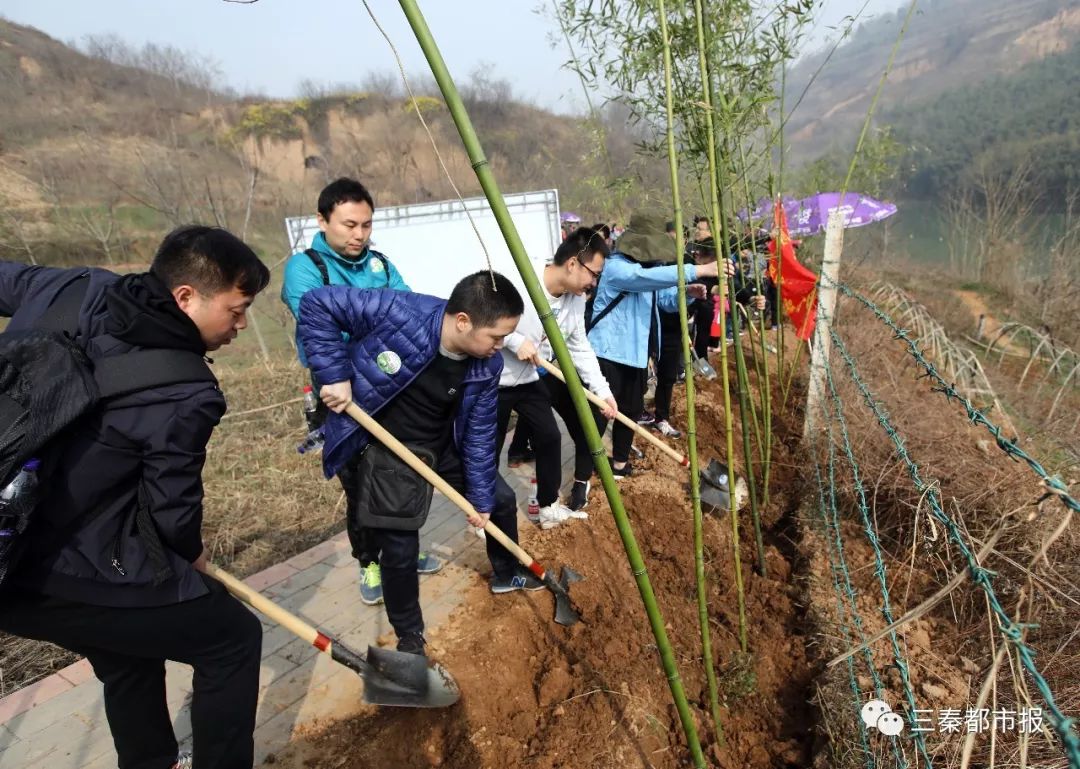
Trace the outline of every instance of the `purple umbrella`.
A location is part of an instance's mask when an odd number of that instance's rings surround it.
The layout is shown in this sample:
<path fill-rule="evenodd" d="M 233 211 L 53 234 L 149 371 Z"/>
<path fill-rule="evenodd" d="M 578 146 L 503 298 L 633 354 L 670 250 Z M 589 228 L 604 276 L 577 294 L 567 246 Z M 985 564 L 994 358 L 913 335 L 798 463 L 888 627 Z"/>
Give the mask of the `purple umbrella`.
<path fill-rule="evenodd" d="M 834 209 L 842 212 L 844 229 L 864 226 L 887 218 L 898 212 L 895 204 L 881 202 L 857 193 L 846 193 L 841 201 L 840 193 L 821 193 L 789 204 L 785 203 L 785 209 L 788 219 L 790 235 L 808 236 L 817 234 L 825 230 L 829 215 Z"/>
<path fill-rule="evenodd" d="M 773 217 L 774 198 L 764 197 L 759 200 L 753 210 L 748 213 L 745 208 L 737 213 L 738 218 L 742 220 L 754 223 L 771 222 Z M 782 196 L 782 204 L 787 212 L 799 203 L 798 199 L 788 196 Z"/>
<path fill-rule="evenodd" d="M 841 205 L 840 193 L 821 193 L 801 200 L 784 196 L 782 202 L 788 221 L 789 233 L 794 236 L 810 236 L 825 231 L 829 213 L 834 209 L 842 207 L 844 211 L 843 228 L 861 227 L 886 218 L 896 213 L 898 208 L 893 204 L 880 202 L 872 198 L 856 193 L 846 193 Z M 748 215 L 744 208 L 737 216 L 744 221 L 772 223 L 774 201 L 764 197 Z"/>

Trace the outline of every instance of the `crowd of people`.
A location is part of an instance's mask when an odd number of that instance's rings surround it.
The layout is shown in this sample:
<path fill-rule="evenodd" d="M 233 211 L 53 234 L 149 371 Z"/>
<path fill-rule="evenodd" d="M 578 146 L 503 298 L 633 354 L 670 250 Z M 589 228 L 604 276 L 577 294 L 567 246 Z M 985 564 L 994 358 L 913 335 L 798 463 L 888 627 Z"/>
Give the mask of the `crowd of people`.
<path fill-rule="evenodd" d="M 191 755 L 180 756 L 165 699 L 165 660 L 177 660 L 194 667 L 192 721 L 197 767 L 228 769 L 251 766 L 262 632 L 259 621 L 207 573 L 207 553 L 202 540 L 203 469 L 208 440 L 225 411 L 225 399 L 203 359 L 246 329 L 248 307 L 269 283 L 269 271 L 248 246 L 224 229 L 189 225 L 167 234 L 146 273 L 122 276 L 100 269 L 64 269 L 0 263 L 0 314 L 12 318 L 3 340 L 34 344 L 43 329 L 62 333 L 96 369 L 133 372 L 114 397 L 104 398 L 48 449 L 34 517 L 21 557 L 3 561 L 0 630 L 58 644 L 85 656 L 104 685 L 105 708 L 121 769 L 162 769 L 191 766 Z M 412 292 L 392 258 L 370 247 L 375 202 L 363 183 L 343 177 L 323 188 L 316 205 L 319 231 L 310 247 L 288 257 L 280 297 L 295 319 L 298 357 L 319 399 L 323 473 L 340 483 L 347 501 L 345 521 L 363 602 L 384 605 L 401 653 L 426 654 L 419 579 L 443 564 L 418 544 L 431 500 L 431 487 L 345 412 L 354 403 L 419 456 L 471 503 L 470 525 L 481 529 L 489 519 L 514 541 L 518 539 L 518 499 L 498 468 L 513 414 L 517 417 L 507 465 L 535 462 L 537 525 L 546 529 L 587 518 L 594 463 L 566 385 L 548 372 L 555 354 L 539 317 L 507 277 L 488 270 L 465 276 L 444 299 Z M 610 464 L 617 480 L 635 475 L 633 431 L 612 418 L 621 411 L 669 438 L 680 437 L 671 397 L 683 368 L 677 283 L 685 279 L 695 371 L 708 371 L 708 357 L 727 334 L 717 326 L 724 281 L 733 278 L 735 300 L 775 321 L 775 297 L 752 239 L 719 259 L 707 218 L 695 218 L 680 275 L 673 227 L 657 214 L 636 213 L 625 228 L 564 217 L 564 238 L 538 277 L 581 381 L 604 405 L 591 410 L 600 434 L 612 423 Z M 490 590 L 495 596 L 543 587 L 506 548 L 489 536 Z M 573 477 L 564 488 L 558 415 L 574 445 Z M 147 379 L 133 364 L 143 352 L 166 353 L 161 374 Z M 645 408 L 650 369 L 655 371 L 654 411 Z"/>

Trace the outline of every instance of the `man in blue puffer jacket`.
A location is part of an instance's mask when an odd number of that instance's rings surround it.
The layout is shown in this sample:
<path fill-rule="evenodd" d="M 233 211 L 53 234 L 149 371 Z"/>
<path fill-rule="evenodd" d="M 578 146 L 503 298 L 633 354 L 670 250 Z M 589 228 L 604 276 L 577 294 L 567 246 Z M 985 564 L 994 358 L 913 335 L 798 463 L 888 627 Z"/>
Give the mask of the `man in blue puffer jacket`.
<path fill-rule="evenodd" d="M 320 230 L 309 249 L 295 253 L 286 261 L 281 298 L 297 320 L 301 298 L 310 290 L 326 285 L 343 285 L 361 288 L 385 288 L 407 291 L 411 290 L 395 266 L 386 256 L 370 247 L 375 207 L 374 198 L 363 184 L 353 179 L 343 177 L 331 182 L 320 192 L 317 203 L 317 220 Z M 378 550 L 365 528 L 356 521 L 356 469 L 353 463 L 347 463 L 339 469 L 338 476 L 347 499 L 346 528 L 352 551 L 360 566 L 360 591 L 362 600 L 370 606 L 383 602 Z M 441 563 L 432 553 L 419 553 L 417 567 L 419 573 L 430 574 L 439 570 Z M 301 365 L 309 367 L 298 331 L 296 337 L 298 355 Z M 320 408 L 319 423 L 325 419 L 325 412 Z"/>
<path fill-rule="evenodd" d="M 320 396 L 332 413 L 325 424 L 324 473 L 329 479 L 361 452 L 360 475 L 365 476 L 364 462 L 379 463 L 386 450 L 343 411 L 352 399 L 408 448 L 434 455 L 435 470 L 466 497 L 478 513 L 468 523 L 481 528 L 488 518 L 516 542 L 517 501 L 513 492 L 497 472 L 496 439 L 498 384 L 503 362 L 498 353 L 506 336 L 514 330 L 523 311 L 522 298 L 509 280 L 496 272 L 480 271 L 461 280 L 446 301 L 423 294 L 333 286 L 311 290 L 301 299 L 298 328 L 315 379 L 322 384 Z M 367 524 L 379 547 L 385 606 L 402 652 L 425 653 L 416 562 L 419 546 L 418 532 L 427 510 L 402 512 L 411 500 L 389 501 L 417 477 L 404 464 L 384 466 L 397 480 L 380 487 L 378 475 L 371 474 L 371 489 L 386 493 L 361 495 L 361 516 L 386 522 L 380 525 Z M 489 537 L 486 548 L 494 570 L 490 589 L 495 593 L 542 588 L 542 583 L 524 571 L 506 549 Z"/>

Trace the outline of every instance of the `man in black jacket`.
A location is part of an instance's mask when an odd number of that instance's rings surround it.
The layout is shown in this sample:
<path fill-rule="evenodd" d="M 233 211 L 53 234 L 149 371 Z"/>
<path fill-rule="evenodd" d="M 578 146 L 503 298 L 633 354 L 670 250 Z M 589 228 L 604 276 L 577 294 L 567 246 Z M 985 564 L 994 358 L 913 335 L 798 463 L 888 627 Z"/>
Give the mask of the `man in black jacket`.
<path fill-rule="evenodd" d="M 37 515 L 30 531 L 30 550 L 21 558 L 0 601 L 0 629 L 24 637 L 53 642 L 85 656 L 104 685 L 104 702 L 120 769 L 169 769 L 181 762 L 165 698 L 165 659 L 193 665 L 192 724 L 196 769 L 251 769 L 262 630 L 258 619 L 205 573 L 206 553 L 201 536 L 203 489 L 201 476 L 210 435 L 226 409 L 225 399 L 213 380 L 161 386 L 111 400 L 76 422 L 59 441 L 53 473 L 43 480 Z M 217 228 L 190 226 L 175 230 L 163 240 L 148 273 L 122 276 L 98 269 L 59 269 L 0 262 L 0 315 L 12 317 L 8 330 L 33 328 L 66 286 L 88 276 L 79 315 L 77 337 L 96 367 L 109 367 L 109 358 L 142 349 L 173 349 L 205 354 L 229 343 L 246 325 L 246 310 L 269 281 L 269 272 L 252 250 L 232 234 Z"/>

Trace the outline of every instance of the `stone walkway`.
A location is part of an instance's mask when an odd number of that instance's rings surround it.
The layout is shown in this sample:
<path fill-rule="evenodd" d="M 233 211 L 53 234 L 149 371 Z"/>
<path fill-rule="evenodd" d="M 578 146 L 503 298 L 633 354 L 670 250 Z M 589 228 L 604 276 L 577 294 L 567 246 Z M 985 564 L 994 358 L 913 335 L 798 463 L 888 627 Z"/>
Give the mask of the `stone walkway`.
<path fill-rule="evenodd" d="M 104 712 L 101 686 L 84 660 L 0 700 L 0 769 L 103 769 L 116 766 L 116 758 Z M 256 734 L 256 765 L 286 745 L 297 728 L 321 717 L 346 717 L 361 704 L 361 678 L 282 628 L 265 621 Z M 250 586 L 360 652 L 390 630 L 382 606 L 370 607 L 360 602 L 357 565 L 351 556 L 345 532 L 245 580 Z M 464 522 L 464 516 L 437 492 L 429 518 L 421 534 L 421 546 L 443 557 L 447 564 L 439 573 L 421 578 L 421 598 L 427 627 L 434 628 L 443 623 L 460 601 L 463 585 L 490 570 L 483 543 Z M 191 668 L 171 661 L 167 666 L 167 700 L 182 749 L 190 749 Z M 502 471 L 519 496 L 519 526 L 528 526 L 524 512 L 533 465 Z M 564 433 L 563 458 L 564 479 L 567 483 L 572 470 L 573 450 Z"/>

